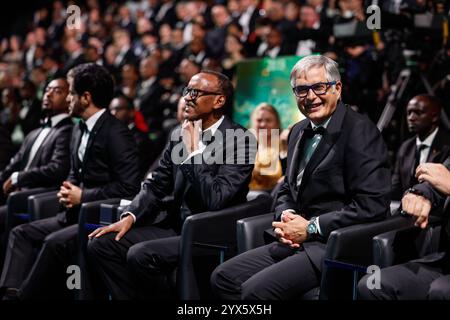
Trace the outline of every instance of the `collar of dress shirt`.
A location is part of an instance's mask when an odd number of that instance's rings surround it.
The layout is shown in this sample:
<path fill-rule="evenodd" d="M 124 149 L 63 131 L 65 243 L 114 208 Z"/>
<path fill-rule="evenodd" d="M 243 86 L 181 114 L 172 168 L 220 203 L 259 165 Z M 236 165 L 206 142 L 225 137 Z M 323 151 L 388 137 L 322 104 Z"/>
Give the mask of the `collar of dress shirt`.
<path fill-rule="evenodd" d="M 436 128 L 432 133 L 427 136 L 427 138 L 422 141 L 421 142 L 418 136 L 416 138 L 416 144 L 417 146 L 421 145 L 425 145 L 430 148 L 436 135 L 438 131 L 438 127 L 436 127 Z"/>
<path fill-rule="evenodd" d="M 96 123 L 100 117 L 105 111 L 106 113 L 106 109 L 102 109 L 98 111 L 86 120 L 86 126 L 88 131 L 91 132 Z"/>
<path fill-rule="evenodd" d="M 318 125 L 314 124 L 311 120 L 310 122 L 312 126 L 313 129 L 316 129 L 318 127 L 324 127 L 326 129 L 330 121 L 332 116 L 330 116 L 327 120 L 322 123 Z"/>
<path fill-rule="evenodd" d="M 213 137 L 215 133 L 218 128 L 223 121 L 224 117 L 222 114 L 221 118 L 208 128 L 204 130 L 203 129 L 203 133 L 208 130 L 211 130 L 211 134 Z"/>
<path fill-rule="evenodd" d="M 69 117 L 70 116 L 66 113 L 62 113 L 51 117 L 51 124 L 52 128 L 54 127 L 60 122 L 65 119 Z"/>

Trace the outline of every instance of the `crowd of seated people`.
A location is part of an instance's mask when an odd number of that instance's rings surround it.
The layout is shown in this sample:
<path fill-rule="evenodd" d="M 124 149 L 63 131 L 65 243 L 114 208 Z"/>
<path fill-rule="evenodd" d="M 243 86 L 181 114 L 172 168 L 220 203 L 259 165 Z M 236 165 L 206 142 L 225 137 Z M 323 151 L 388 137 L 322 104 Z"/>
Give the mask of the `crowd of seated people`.
<path fill-rule="evenodd" d="M 392 123 L 397 136 L 410 138 L 398 141 L 377 131 L 375 126 L 397 75 L 390 67 L 393 42 L 388 31 L 398 32 L 398 27 L 387 28 L 378 35 L 340 39 L 334 26 L 351 22 L 365 22 L 367 3 L 361 0 L 185 1 L 114 1 L 105 6 L 102 1 L 88 1 L 83 7 L 80 29 L 66 27 L 65 1 L 57 1 L 36 11 L 26 32 L 11 31 L 0 47 L 0 258 L 0 294 L 6 299 L 73 297 L 65 288 L 65 264 L 73 263 L 77 239 L 78 214 L 83 203 L 114 198 L 133 199 L 117 222 L 91 233 L 87 252 L 112 299 L 175 298 L 176 290 L 166 279 L 178 267 L 181 226 L 187 217 L 200 212 L 220 210 L 252 199 L 263 193 L 271 195 L 276 203 L 273 230 L 278 241 L 227 261 L 212 272 L 211 287 L 216 297 L 227 299 L 289 299 L 305 292 L 320 281 L 321 260 L 329 233 L 339 227 L 381 220 L 388 215 L 389 199 L 401 201 L 425 184 L 429 188 L 416 194 L 430 200 L 437 211 L 442 211 L 443 194 L 440 184 L 420 175 L 429 163 L 444 163 L 450 155 L 450 135 L 447 121 L 448 101 L 444 99 L 448 85 L 440 78 L 434 83 L 437 96 L 418 86 L 400 101 Z M 232 121 L 233 93 L 238 83 L 235 65 L 248 58 L 274 58 L 291 55 L 308 56 L 312 61 L 293 68 L 290 81 L 299 110 L 307 119 L 282 130 L 276 104 L 260 103 L 252 112 L 250 123 L 256 138 L 237 145 L 245 148 L 245 165 L 195 165 L 195 161 L 213 146 L 215 132 L 243 129 Z M 7 200 L 11 193 L 37 187 L 55 188 L 63 210 L 56 216 L 5 229 L 8 213 Z M 424 68 L 439 68 L 448 74 L 449 49 L 445 46 L 433 63 L 425 60 Z M 417 1 L 414 11 L 449 14 L 445 4 Z M 391 18 L 411 19 L 407 13 L 386 5 L 381 9 Z M 175 197 L 175 212 L 164 212 L 161 200 L 168 195 Z M 282 271 L 292 263 L 304 264 L 304 272 L 293 276 Z M 172 163 L 175 144 L 182 141 L 184 155 L 179 163 Z M 384 292 L 376 298 L 404 298 Z M 364 298 L 374 297 L 360 286 Z M 351 110 L 345 103 L 358 106 L 358 112 Z M 252 142 L 257 147 L 252 162 Z M 427 297 L 449 297 L 445 293 Z M 240 272 L 243 276 L 236 278 L 229 276 Z M 305 254 L 292 255 L 297 249 Z M 312 53 L 322 54 L 314 60 Z M 296 290 L 285 289 L 296 284 Z M 437 275 L 447 273 L 445 267 Z M 270 134 L 273 128 L 279 135 Z"/>

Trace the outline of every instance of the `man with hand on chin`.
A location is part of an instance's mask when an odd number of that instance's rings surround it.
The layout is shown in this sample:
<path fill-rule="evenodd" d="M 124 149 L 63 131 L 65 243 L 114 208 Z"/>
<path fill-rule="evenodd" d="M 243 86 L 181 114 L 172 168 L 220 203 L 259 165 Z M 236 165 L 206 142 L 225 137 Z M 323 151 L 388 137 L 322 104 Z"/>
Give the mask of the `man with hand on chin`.
<path fill-rule="evenodd" d="M 265 300 L 298 298 L 308 291 L 320 285 L 323 260 L 328 236 L 335 229 L 355 224 L 383 219 L 388 212 L 390 196 L 390 173 L 386 146 L 376 126 L 366 117 L 355 112 L 340 101 L 342 85 L 337 63 L 327 57 L 314 55 L 303 58 L 291 70 L 291 84 L 300 111 L 307 118 L 293 126 L 288 141 L 287 169 L 284 182 L 278 194 L 273 225 L 277 241 L 246 252 L 231 259 L 218 266 L 211 276 L 212 288 L 217 297 L 224 299 L 258 299 Z"/>
<path fill-rule="evenodd" d="M 204 70 L 192 77 L 183 92 L 185 102 L 184 115 L 185 120 L 181 129 L 177 129 L 163 152 L 158 166 L 150 178 L 145 181 L 139 193 L 125 210 L 119 222 L 106 227 L 99 228 L 89 235 L 91 240 L 88 246 L 88 252 L 101 275 L 113 299 L 159 299 L 174 298 L 175 288 L 171 286 L 170 276 L 178 265 L 181 226 L 187 216 L 201 212 L 217 210 L 240 203 L 245 202 L 256 152 L 256 141 L 253 135 L 224 116 L 224 109 L 230 106 L 233 90 L 230 80 L 221 73 Z M 169 194 L 174 194 L 173 211 L 162 211 L 162 199 Z M 230 137 L 230 132 L 236 135 Z"/>

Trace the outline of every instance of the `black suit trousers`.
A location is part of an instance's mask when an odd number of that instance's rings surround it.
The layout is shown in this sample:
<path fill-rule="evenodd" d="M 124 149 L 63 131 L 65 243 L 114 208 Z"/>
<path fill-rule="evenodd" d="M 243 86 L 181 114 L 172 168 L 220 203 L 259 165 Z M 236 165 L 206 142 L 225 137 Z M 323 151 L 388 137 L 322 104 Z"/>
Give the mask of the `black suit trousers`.
<path fill-rule="evenodd" d="M 49 249 L 55 239 L 52 233 L 68 227 L 56 217 L 52 217 L 17 226 L 13 228 L 9 236 L 4 265 L 0 282 L 0 287 L 9 288 L 20 288 L 25 279 L 34 265 L 36 254 L 41 248 L 40 257 L 47 255 L 42 253 Z"/>
<path fill-rule="evenodd" d="M 444 275 L 441 265 L 437 262 L 431 263 L 427 263 L 411 261 L 404 264 L 397 265 L 382 269 L 380 275 L 380 289 L 369 289 L 367 283 L 372 281 L 369 274 L 365 276 L 359 281 L 358 288 L 358 298 L 364 300 L 424 300 L 428 299 L 433 300 L 439 299 L 440 300 L 450 300 L 450 275 Z"/>
<path fill-rule="evenodd" d="M 113 299 L 118 300 L 141 299 L 152 297 L 165 297 L 171 294 L 165 274 L 161 273 L 169 265 L 173 265 L 178 256 L 178 237 L 173 229 L 154 226 L 147 226 L 143 227 L 132 227 L 119 241 L 115 241 L 116 233 L 110 233 L 88 241 L 88 258 L 93 266 L 101 276 Z"/>
<path fill-rule="evenodd" d="M 211 277 L 211 281 L 212 289 L 217 298 L 231 300 L 281 300 L 292 299 L 292 297 L 300 297 L 308 291 L 320 285 L 320 272 L 314 266 L 303 249 L 292 249 L 285 245 L 278 242 L 274 242 L 267 245 L 250 250 L 231 259 L 218 266 L 213 273 Z"/>

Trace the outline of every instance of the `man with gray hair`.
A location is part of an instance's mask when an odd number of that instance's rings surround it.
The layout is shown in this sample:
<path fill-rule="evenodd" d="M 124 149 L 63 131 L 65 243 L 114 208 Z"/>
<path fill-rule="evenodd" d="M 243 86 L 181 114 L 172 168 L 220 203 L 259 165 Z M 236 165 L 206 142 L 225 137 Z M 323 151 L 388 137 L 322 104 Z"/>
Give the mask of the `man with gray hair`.
<path fill-rule="evenodd" d="M 355 112 L 340 101 L 342 85 L 337 63 L 324 56 L 306 56 L 295 65 L 291 73 L 291 84 L 300 112 L 307 118 L 293 126 L 288 142 L 287 171 L 284 182 L 278 194 L 275 212 L 275 220 L 272 224 L 277 240 L 264 246 L 248 251 L 221 264 L 212 274 L 211 281 L 213 292 L 219 297 L 225 299 L 259 299 L 264 300 L 297 298 L 320 284 L 323 260 L 328 237 L 333 230 L 354 224 L 382 220 L 388 212 L 390 197 L 390 172 L 386 146 L 376 126 L 366 117 Z"/>

